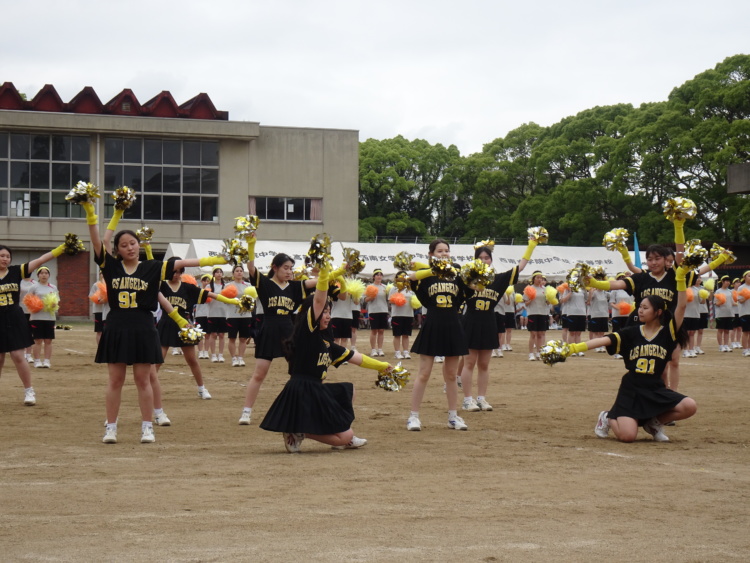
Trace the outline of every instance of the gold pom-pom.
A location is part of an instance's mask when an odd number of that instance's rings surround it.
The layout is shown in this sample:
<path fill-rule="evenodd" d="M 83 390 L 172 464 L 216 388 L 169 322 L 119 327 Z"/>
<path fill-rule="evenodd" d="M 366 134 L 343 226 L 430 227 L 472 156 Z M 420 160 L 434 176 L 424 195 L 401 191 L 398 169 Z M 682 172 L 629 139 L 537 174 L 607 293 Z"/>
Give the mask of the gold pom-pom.
<path fill-rule="evenodd" d="M 70 325 L 58 324 L 54 327 L 58 330 L 71 330 L 74 328 Z"/>
<path fill-rule="evenodd" d="M 227 263 L 232 263 L 236 264 L 248 261 L 249 254 L 247 249 L 239 239 L 224 239 L 221 251 L 219 252 L 219 256 L 223 257 Z"/>
<path fill-rule="evenodd" d="M 88 202 L 93 203 L 95 199 L 100 198 L 101 195 L 97 186 L 89 182 L 79 181 L 69 192 L 66 196 L 66 200 L 72 203 L 79 204 Z"/>
<path fill-rule="evenodd" d="M 307 253 L 310 259 L 312 267 L 320 269 L 330 270 L 333 259 L 331 255 L 331 242 L 329 236 L 324 233 L 313 236 L 311 240 L 310 248 Z"/>
<path fill-rule="evenodd" d="M 384 370 L 379 372 L 376 382 L 376 386 L 388 391 L 392 391 L 397 392 L 405 386 L 409 379 L 410 372 L 402 366 L 401 361 L 390 371 Z"/>
<path fill-rule="evenodd" d="M 301 265 L 294 268 L 293 273 L 293 279 L 299 281 L 303 281 L 309 279 L 311 276 L 311 272 L 309 267 Z"/>
<path fill-rule="evenodd" d="M 441 279 L 450 280 L 454 279 L 456 275 L 456 270 L 453 266 L 450 258 L 439 258 L 434 256 L 430 258 L 430 267 L 435 276 Z"/>
<path fill-rule="evenodd" d="M 540 349 L 540 355 L 543 362 L 548 365 L 552 365 L 556 363 L 564 362 L 570 354 L 570 349 L 568 345 L 559 340 L 550 340 Z"/>
<path fill-rule="evenodd" d="M 126 186 L 118 187 L 112 194 L 112 197 L 115 201 L 115 209 L 127 209 L 134 204 L 136 199 L 135 194 L 135 190 Z"/>
<path fill-rule="evenodd" d="M 252 215 L 247 215 L 247 216 L 235 218 L 234 230 L 238 238 L 249 238 L 254 235 L 259 225 L 260 220 L 258 216 Z"/>
<path fill-rule="evenodd" d="M 460 271 L 461 278 L 465 284 L 469 287 L 480 291 L 490 284 L 494 281 L 495 273 L 491 266 L 479 259 L 475 259 L 462 267 Z"/>
<path fill-rule="evenodd" d="M 692 219 L 697 215 L 697 208 L 694 202 L 690 199 L 679 197 L 668 199 L 663 205 L 663 210 L 664 214 L 669 221 Z"/>
<path fill-rule="evenodd" d="M 411 287 L 410 280 L 407 274 L 401 273 L 394 278 L 394 283 L 395 287 L 399 290 L 410 289 Z"/>
<path fill-rule="evenodd" d="M 607 279 L 607 275 L 605 271 L 602 266 L 594 266 L 589 268 L 589 275 L 593 277 L 594 279 L 598 280 L 603 281 Z"/>
<path fill-rule="evenodd" d="M 698 239 L 688 241 L 685 245 L 684 256 L 680 265 L 691 269 L 695 269 L 701 266 L 707 259 L 709 254 L 708 250 L 702 247 Z"/>
<path fill-rule="evenodd" d="M 535 242 L 539 243 L 547 243 L 549 235 L 547 229 L 541 226 L 532 227 L 527 230 L 529 240 L 537 241 Z"/>
<path fill-rule="evenodd" d="M 179 330 L 179 337 L 181 341 L 185 343 L 191 344 L 197 343 L 204 338 L 205 334 L 200 325 L 190 326 L 189 325 Z"/>
<path fill-rule="evenodd" d="M 736 256 L 730 251 L 722 247 L 716 243 L 714 243 L 709 253 L 710 262 L 716 259 L 722 254 L 727 254 L 728 257 L 724 263 L 724 264 L 728 265 L 736 261 Z"/>
<path fill-rule="evenodd" d="M 566 281 L 571 291 L 578 292 L 585 287 L 585 280 L 588 275 L 590 275 L 590 267 L 588 264 L 580 262 L 575 265 L 568 273 L 566 277 Z"/>
<path fill-rule="evenodd" d="M 65 242 L 64 240 L 65 247 L 64 251 L 66 255 L 74 256 L 81 252 L 85 251 L 85 247 L 82 241 L 78 237 L 75 233 L 66 233 L 65 236 Z"/>
<path fill-rule="evenodd" d="M 399 251 L 395 256 L 393 262 L 394 267 L 398 270 L 410 271 L 412 268 L 411 264 L 415 256 L 405 251 Z"/>
<path fill-rule="evenodd" d="M 494 240 L 488 239 L 484 240 L 482 240 L 474 244 L 474 246 L 475 250 L 484 247 L 490 248 L 490 252 L 494 250 L 495 243 Z"/>
<path fill-rule="evenodd" d="M 629 237 L 629 230 L 622 228 L 615 228 L 604 235 L 602 244 L 610 251 L 618 251 L 627 250 L 626 243 Z"/>
<path fill-rule="evenodd" d="M 136 233 L 138 239 L 141 244 L 151 244 L 153 238 L 154 232 L 153 228 L 145 226 L 137 230 Z"/>
<path fill-rule="evenodd" d="M 255 297 L 245 292 L 239 297 L 239 302 L 237 305 L 237 310 L 242 313 L 246 313 L 251 312 L 254 310 L 256 302 L 257 292 Z"/>
<path fill-rule="evenodd" d="M 347 247 L 343 249 L 343 255 L 345 263 L 345 273 L 350 276 L 355 276 L 361 272 L 362 272 L 365 267 L 366 263 L 360 256 L 360 251 L 352 248 Z"/>

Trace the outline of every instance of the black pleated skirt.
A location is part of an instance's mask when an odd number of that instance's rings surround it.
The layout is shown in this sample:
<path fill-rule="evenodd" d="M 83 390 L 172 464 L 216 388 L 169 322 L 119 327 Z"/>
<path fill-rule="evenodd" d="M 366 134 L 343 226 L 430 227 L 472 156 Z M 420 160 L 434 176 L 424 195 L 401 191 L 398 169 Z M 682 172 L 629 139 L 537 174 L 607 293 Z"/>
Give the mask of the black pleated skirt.
<path fill-rule="evenodd" d="M 130 366 L 137 363 L 156 364 L 164 363 L 158 333 L 154 324 L 154 318 L 152 312 L 132 309 L 124 311 L 110 311 L 99 343 L 95 359 L 95 363 L 124 363 Z"/>
<path fill-rule="evenodd" d="M 6 353 L 21 349 L 26 349 L 34 344 L 29 323 L 26 316 L 20 306 L 9 306 L 4 308 L 4 312 L 0 314 L 0 353 Z"/>

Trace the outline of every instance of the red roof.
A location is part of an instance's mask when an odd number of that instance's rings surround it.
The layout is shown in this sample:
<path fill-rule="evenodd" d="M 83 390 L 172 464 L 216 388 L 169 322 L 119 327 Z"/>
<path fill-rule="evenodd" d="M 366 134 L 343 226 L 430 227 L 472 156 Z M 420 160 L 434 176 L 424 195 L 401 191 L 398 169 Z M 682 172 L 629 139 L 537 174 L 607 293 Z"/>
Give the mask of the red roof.
<path fill-rule="evenodd" d="M 25 100 L 11 82 L 5 82 L 0 88 L 0 110 L 17 110 L 50 112 L 121 115 L 152 117 L 215 120 L 228 120 L 228 112 L 217 110 L 206 93 L 201 93 L 178 106 L 169 91 L 163 91 L 142 105 L 130 89 L 124 89 L 104 105 L 93 88 L 87 86 L 67 103 L 63 102 L 53 86 L 47 83 L 31 100 Z"/>

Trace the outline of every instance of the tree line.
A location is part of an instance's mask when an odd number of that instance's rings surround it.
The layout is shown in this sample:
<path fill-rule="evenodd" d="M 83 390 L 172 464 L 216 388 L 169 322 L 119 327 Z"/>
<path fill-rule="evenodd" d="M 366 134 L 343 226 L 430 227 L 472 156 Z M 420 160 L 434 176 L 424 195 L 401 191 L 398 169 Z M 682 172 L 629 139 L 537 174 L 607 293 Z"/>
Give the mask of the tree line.
<path fill-rule="evenodd" d="M 685 197 L 695 201 L 699 214 L 685 224 L 686 238 L 729 241 L 750 241 L 750 196 L 727 193 L 727 165 L 750 162 L 750 55 L 735 55 L 672 90 L 666 101 L 643 104 L 638 108 L 625 104 L 590 108 L 546 128 L 530 122 L 485 145 L 481 152 L 463 157 L 456 147 L 397 137 L 384 140 L 369 139 L 360 143 L 359 230 L 360 241 L 441 236 L 464 241 L 493 237 L 498 242 L 513 239 L 525 240 L 528 226 L 544 225 L 550 233 L 550 244 L 578 246 L 600 245 L 604 233 L 618 226 L 637 232 L 640 244 L 672 241 L 672 225 L 663 218 L 662 205 L 668 198 Z"/>

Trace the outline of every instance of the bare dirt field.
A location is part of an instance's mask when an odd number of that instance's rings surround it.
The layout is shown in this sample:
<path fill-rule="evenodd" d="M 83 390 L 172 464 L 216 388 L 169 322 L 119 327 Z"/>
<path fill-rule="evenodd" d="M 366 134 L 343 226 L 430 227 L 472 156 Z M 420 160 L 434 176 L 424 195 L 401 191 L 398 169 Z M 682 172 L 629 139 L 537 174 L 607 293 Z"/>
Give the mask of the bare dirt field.
<path fill-rule="evenodd" d="M 71 331 L 58 330 L 51 370 L 33 369 L 37 406 L 24 407 L 22 386 L 8 357 L 0 384 L 0 560 L 5 561 L 564 561 L 750 561 L 750 358 L 716 351 L 715 331 L 706 331 L 703 357 L 682 360 L 681 391 L 698 400 L 698 415 L 666 430 L 672 442 L 656 443 L 644 432 L 633 445 L 596 437 L 592 431 L 599 411 L 610 407 L 624 369 L 621 361 L 592 352 L 554 367 L 528 361 L 526 331 L 514 331 L 514 350 L 493 361 L 489 398 L 494 412 L 462 413 L 470 429 L 465 433 L 448 429 L 440 366 L 436 364 L 421 412 L 423 431 L 406 432 L 411 385 L 397 394 L 374 388 L 375 373 L 351 365 L 329 372 L 329 379 L 353 381 L 357 387 L 355 433 L 370 440 L 363 450 L 337 451 L 306 439 L 302 454 L 286 454 L 280 435 L 260 430 L 257 425 L 287 378 L 285 361 L 275 361 L 249 426 L 237 426 L 247 381 L 254 363 L 249 347 L 245 369 L 201 360 L 212 401 L 199 400 L 183 357 L 168 355 L 161 375 L 166 409 L 174 425 L 156 429 L 156 444 L 140 444 L 140 419 L 132 377 L 124 389 L 117 445 L 102 445 L 106 367 L 93 364 L 94 336 L 90 324 L 76 324 Z M 360 331 L 359 348 L 367 351 L 368 331 Z M 417 360 L 404 362 L 416 371 Z"/>

